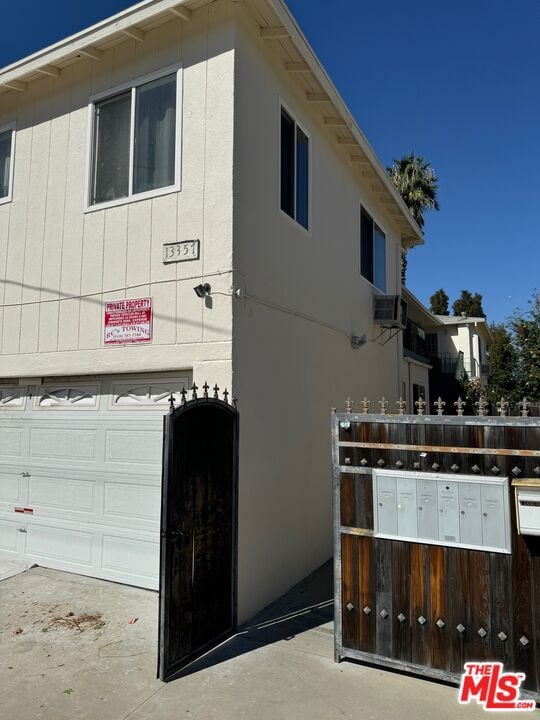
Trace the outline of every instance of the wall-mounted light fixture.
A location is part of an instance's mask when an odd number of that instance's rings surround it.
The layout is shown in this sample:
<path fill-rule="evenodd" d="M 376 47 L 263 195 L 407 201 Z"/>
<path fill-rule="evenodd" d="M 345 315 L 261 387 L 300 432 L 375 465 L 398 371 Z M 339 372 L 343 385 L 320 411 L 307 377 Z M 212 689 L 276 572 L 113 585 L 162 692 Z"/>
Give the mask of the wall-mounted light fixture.
<path fill-rule="evenodd" d="M 199 298 L 204 298 L 210 295 L 211 291 L 211 287 L 210 284 L 206 283 L 205 284 L 201 284 L 195 287 L 194 291 Z"/>
<path fill-rule="evenodd" d="M 367 342 L 367 337 L 365 334 L 361 336 L 355 335 L 351 335 L 351 346 L 356 349 L 366 344 Z"/>

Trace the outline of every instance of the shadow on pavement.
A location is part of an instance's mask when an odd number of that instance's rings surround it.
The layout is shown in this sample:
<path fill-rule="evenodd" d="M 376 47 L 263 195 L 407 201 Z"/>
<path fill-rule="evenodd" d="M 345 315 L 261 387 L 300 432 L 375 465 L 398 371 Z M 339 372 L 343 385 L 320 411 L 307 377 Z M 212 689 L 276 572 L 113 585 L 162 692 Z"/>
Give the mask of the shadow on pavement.
<path fill-rule="evenodd" d="M 331 559 L 272 604 L 266 608 L 244 625 L 238 628 L 237 632 L 233 637 L 191 664 L 174 678 L 179 679 L 252 651 L 258 648 L 284 640 L 289 640 L 299 634 L 332 622 L 334 618 L 333 597 L 333 564 Z"/>

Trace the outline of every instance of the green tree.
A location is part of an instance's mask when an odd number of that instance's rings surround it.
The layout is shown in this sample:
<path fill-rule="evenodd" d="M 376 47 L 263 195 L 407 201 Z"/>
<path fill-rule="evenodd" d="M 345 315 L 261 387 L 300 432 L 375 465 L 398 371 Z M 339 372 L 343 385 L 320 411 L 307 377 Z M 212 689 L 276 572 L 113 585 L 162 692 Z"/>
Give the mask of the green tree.
<path fill-rule="evenodd" d="M 387 167 L 387 172 L 415 220 L 422 229 L 424 225 L 424 213 L 430 209 L 440 210 L 437 195 L 439 187 L 437 177 L 429 162 L 425 161 L 424 157 L 418 156 L 411 152 L 399 159 L 394 159 L 392 167 Z M 402 284 L 406 285 L 407 255 L 402 253 L 401 278 Z"/>
<path fill-rule="evenodd" d="M 512 335 L 504 324 L 495 324 L 490 327 L 493 340 L 489 352 L 489 369 L 488 392 L 492 402 L 496 402 L 503 397 L 507 400 L 514 402 L 519 399 L 516 387 L 516 355 Z"/>
<path fill-rule="evenodd" d="M 482 295 L 478 293 L 473 294 L 467 290 L 461 290 L 461 296 L 453 303 L 453 312 L 456 317 L 464 314 L 469 317 L 486 317 L 485 313 L 482 306 Z"/>
<path fill-rule="evenodd" d="M 386 169 L 392 181 L 402 197 L 413 217 L 422 229 L 424 225 L 424 213 L 430 209 L 440 210 L 437 195 L 439 187 L 437 177 L 429 162 L 421 156 L 417 156 L 412 152 L 399 159 L 394 159 L 394 164 Z"/>
<path fill-rule="evenodd" d="M 509 326 L 513 336 L 516 358 L 516 382 L 518 394 L 521 398 L 525 396 L 533 402 L 540 402 L 540 293 L 536 290 L 529 302 L 530 309 L 524 312 L 517 311 L 510 321 Z"/>
<path fill-rule="evenodd" d="M 438 315 L 449 315 L 449 297 L 445 291 L 441 288 L 434 293 L 430 298 L 430 309 L 433 314 Z"/>

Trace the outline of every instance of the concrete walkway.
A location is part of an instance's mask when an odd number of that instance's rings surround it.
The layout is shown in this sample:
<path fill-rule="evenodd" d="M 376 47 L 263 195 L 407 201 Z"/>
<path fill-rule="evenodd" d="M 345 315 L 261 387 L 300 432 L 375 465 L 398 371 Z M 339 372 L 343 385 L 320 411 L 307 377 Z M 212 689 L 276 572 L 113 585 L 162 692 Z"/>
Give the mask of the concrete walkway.
<path fill-rule="evenodd" d="M 153 720 L 402 720 L 450 720 L 486 718 L 485 712 L 477 707 L 458 707 L 455 688 L 345 662 L 338 665 L 333 662 L 331 566 L 326 565 L 260 615 L 236 637 L 189 669 L 180 679 L 165 685 L 156 680 L 157 597 L 156 593 L 36 567 L 0 583 L 0 718 L 7 720 Z M 504 713 L 504 718 L 525 717 L 516 713 Z M 131 617 L 139 618 L 134 624 L 127 624 Z"/>

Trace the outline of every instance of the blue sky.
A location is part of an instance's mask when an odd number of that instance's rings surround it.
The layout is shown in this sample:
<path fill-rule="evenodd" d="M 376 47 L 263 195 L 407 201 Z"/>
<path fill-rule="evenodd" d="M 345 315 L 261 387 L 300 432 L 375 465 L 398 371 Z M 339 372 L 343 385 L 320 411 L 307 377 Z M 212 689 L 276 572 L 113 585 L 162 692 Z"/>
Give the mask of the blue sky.
<path fill-rule="evenodd" d="M 485 310 L 491 320 L 501 321 L 517 307 L 525 307 L 534 288 L 540 288 L 540 42 L 540 2 L 536 0 L 455 0 L 451 2 L 382 0 L 289 0 L 289 6 L 384 165 L 411 150 L 430 159 L 440 178 L 440 212 L 429 214 L 425 223 L 426 245 L 410 253 L 408 285 L 425 303 L 433 291 L 444 286 L 453 301 L 464 288 L 483 294 Z M 93 0 L 92 4 L 65 0 L 20 0 L 2 7 L 2 26 L 9 29 L 0 43 L 0 67 L 132 4 L 121 0 Z"/>

